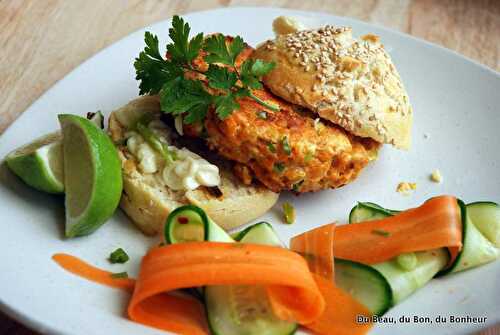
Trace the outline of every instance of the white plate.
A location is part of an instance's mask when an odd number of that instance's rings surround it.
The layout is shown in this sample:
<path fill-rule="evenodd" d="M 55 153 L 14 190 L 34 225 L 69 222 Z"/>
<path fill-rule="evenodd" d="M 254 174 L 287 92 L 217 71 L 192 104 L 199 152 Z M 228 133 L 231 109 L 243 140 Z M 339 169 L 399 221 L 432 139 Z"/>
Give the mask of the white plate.
<path fill-rule="evenodd" d="M 345 221 L 349 210 L 357 200 L 372 201 L 394 208 L 404 208 L 420 204 L 429 197 L 441 194 L 454 194 L 466 201 L 486 199 L 500 202 L 499 158 L 500 128 L 500 75 L 453 52 L 399 33 L 353 20 L 322 14 L 272 8 L 231 8 L 185 15 L 194 32 L 221 32 L 234 35 L 241 34 L 252 46 L 272 36 L 271 23 L 276 16 L 285 14 L 299 16 L 310 26 L 329 24 L 352 26 L 356 35 L 372 32 L 380 35 L 385 46 L 390 51 L 408 91 L 415 113 L 412 149 L 408 153 L 385 147 L 378 162 L 367 168 L 355 182 L 338 190 L 303 195 L 299 197 L 283 194 L 281 200 L 292 201 L 297 209 L 297 222 L 290 226 L 281 224 L 278 206 L 262 218 L 272 222 L 284 241 L 296 234 L 336 219 Z M 88 237 L 69 240 L 62 239 L 63 215 L 63 199 L 36 192 L 19 181 L 3 165 L 0 170 L 0 307 L 14 317 L 41 332 L 76 335 L 101 334 L 165 334 L 160 331 L 132 323 L 124 317 L 128 295 L 85 281 L 62 270 L 51 261 L 52 253 L 67 252 L 102 267 L 135 275 L 142 255 L 155 240 L 147 238 L 137 231 L 121 212 L 96 233 Z M 10 150 L 58 127 L 56 115 L 60 113 L 84 114 L 100 109 L 106 114 L 137 96 L 138 90 L 134 76 L 133 61 L 143 47 L 143 36 L 145 29 L 158 34 L 162 42 L 166 41 L 170 21 L 164 21 L 136 32 L 109 47 L 82 64 L 47 92 L 25 112 L 0 138 L 0 157 L 4 157 Z M 440 324 L 397 323 L 393 325 L 377 325 L 373 334 L 449 334 L 466 333 L 500 321 L 500 261 L 470 271 L 435 280 L 389 312 L 387 316 L 441 316 L 454 315 L 487 317 L 487 323 Z M 106 258 L 118 246 L 126 248 L 132 260 L 126 265 L 109 265 Z M 404 197 L 394 191 L 399 181 L 413 181 L 418 183 L 418 189 L 412 196 Z M 430 183 L 427 175 L 438 167 L 445 177 L 442 184 Z"/>

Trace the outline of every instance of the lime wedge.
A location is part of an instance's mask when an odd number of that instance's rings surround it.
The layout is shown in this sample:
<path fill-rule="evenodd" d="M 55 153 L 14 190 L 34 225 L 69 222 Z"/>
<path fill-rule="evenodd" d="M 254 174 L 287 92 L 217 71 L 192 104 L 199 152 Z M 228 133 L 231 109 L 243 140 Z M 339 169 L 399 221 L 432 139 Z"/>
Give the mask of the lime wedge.
<path fill-rule="evenodd" d="M 63 166 L 61 136 L 59 132 L 43 136 L 24 146 L 10 153 L 6 157 L 7 166 L 27 184 L 39 190 L 51 193 L 64 193 L 63 172 Z"/>
<path fill-rule="evenodd" d="M 63 137 L 64 167 L 64 180 L 66 196 L 65 200 L 66 214 L 66 237 L 73 237 L 87 235 L 96 230 L 110 218 L 118 206 L 122 190 L 121 164 L 115 147 L 106 133 L 90 121 L 82 117 L 74 115 L 65 114 L 57 116 L 61 125 Z"/>

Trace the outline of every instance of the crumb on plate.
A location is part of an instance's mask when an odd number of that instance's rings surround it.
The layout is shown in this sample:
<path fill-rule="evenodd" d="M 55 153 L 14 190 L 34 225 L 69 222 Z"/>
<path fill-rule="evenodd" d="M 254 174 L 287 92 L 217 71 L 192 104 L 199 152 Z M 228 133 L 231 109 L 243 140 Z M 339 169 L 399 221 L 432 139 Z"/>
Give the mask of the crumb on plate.
<path fill-rule="evenodd" d="M 430 177 L 431 181 L 435 182 L 436 183 L 441 183 L 442 181 L 442 176 L 441 172 L 437 169 L 436 169 L 431 173 Z"/>
<path fill-rule="evenodd" d="M 417 184 L 416 183 L 406 182 L 400 182 L 397 187 L 396 190 L 397 192 L 402 194 L 404 195 L 408 195 L 417 188 Z"/>
<path fill-rule="evenodd" d="M 305 30 L 307 28 L 301 22 L 296 19 L 292 17 L 284 16 L 280 16 L 273 21 L 273 31 L 274 31 L 276 35 L 283 35 L 296 32 L 301 30 Z"/>

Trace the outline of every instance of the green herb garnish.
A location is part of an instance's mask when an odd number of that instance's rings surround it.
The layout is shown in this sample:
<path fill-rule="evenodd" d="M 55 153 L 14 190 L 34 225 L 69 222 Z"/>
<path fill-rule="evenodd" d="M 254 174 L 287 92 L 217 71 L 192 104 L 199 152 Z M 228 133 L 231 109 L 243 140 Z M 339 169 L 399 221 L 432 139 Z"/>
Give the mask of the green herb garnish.
<path fill-rule="evenodd" d="M 121 272 L 119 273 L 114 273 L 110 274 L 111 278 L 116 279 L 124 279 L 128 278 L 128 273 L 126 272 Z"/>
<path fill-rule="evenodd" d="M 272 110 L 279 111 L 279 106 L 267 103 L 253 94 L 253 90 L 262 89 L 261 78 L 273 69 L 276 64 L 253 59 L 246 59 L 239 68 L 235 67 L 238 55 L 245 49 L 245 43 L 241 37 L 237 36 L 231 40 L 220 34 L 213 35 L 205 39 L 203 33 L 199 33 L 194 38 L 189 39 L 190 25 L 177 15 L 172 18 L 172 26 L 169 30 L 169 35 L 172 40 L 167 46 L 169 58 L 163 58 L 159 50 L 158 38 L 149 32 L 145 33 L 145 48 L 135 60 L 136 79 L 140 81 L 140 94 L 159 94 L 162 111 L 176 116 L 182 114 L 184 123 L 189 124 L 204 121 L 210 107 L 214 107 L 215 112 L 220 119 L 226 118 L 235 110 L 241 108 L 236 99 L 243 97 L 249 97 Z M 198 56 L 201 51 L 205 52 L 204 60 L 209 64 L 208 70 L 204 73 L 194 67 L 192 61 Z M 201 74 L 208 82 L 208 87 L 218 91 L 215 93 L 209 93 L 205 83 L 200 79 L 188 79 L 184 77 L 186 72 Z"/>
<path fill-rule="evenodd" d="M 295 208 L 288 202 L 284 202 L 282 206 L 284 215 L 285 222 L 288 224 L 290 224 L 294 223 L 295 219 Z"/>
<path fill-rule="evenodd" d="M 291 155 L 291 148 L 289 143 L 288 140 L 287 136 L 284 136 L 281 142 L 283 150 L 287 155 Z"/>
<path fill-rule="evenodd" d="M 275 153 L 276 153 L 277 149 L 276 151 L 276 146 L 271 142 L 269 142 L 267 146 L 270 152 Z"/>
<path fill-rule="evenodd" d="M 129 260 L 129 256 L 128 255 L 122 248 L 118 248 L 110 254 L 109 259 L 110 262 L 114 264 L 117 263 L 125 263 Z"/>
<path fill-rule="evenodd" d="M 284 163 L 278 162 L 273 165 L 273 170 L 278 173 L 282 173 L 284 171 L 285 167 Z"/>
<path fill-rule="evenodd" d="M 388 237 L 392 234 L 390 232 L 380 229 L 373 229 L 371 232 L 374 234 L 379 235 L 384 237 Z"/>
<path fill-rule="evenodd" d="M 309 150 L 304 157 L 304 162 L 307 163 L 314 157 L 314 153 L 313 152 Z"/>

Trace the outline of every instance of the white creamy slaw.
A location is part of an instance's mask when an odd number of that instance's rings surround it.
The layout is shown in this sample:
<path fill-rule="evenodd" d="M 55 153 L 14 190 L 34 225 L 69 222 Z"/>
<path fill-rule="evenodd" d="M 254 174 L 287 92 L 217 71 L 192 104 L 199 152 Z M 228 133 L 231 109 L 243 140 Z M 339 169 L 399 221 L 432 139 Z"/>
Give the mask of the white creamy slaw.
<path fill-rule="evenodd" d="M 144 173 L 153 174 L 158 173 L 165 185 L 174 190 L 193 190 L 201 186 L 212 187 L 220 185 L 220 179 L 219 168 L 196 154 L 184 148 L 180 149 L 174 146 L 169 145 L 168 149 L 176 153 L 176 159 L 172 162 L 167 164 L 163 157 L 150 146 L 138 132 L 131 131 L 126 134 L 127 140 L 126 145 L 129 152 L 136 157 L 139 163 L 138 168 Z M 170 144 L 170 135 L 169 130 L 160 120 L 154 120 L 149 123 L 148 128 L 165 144 Z"/>

